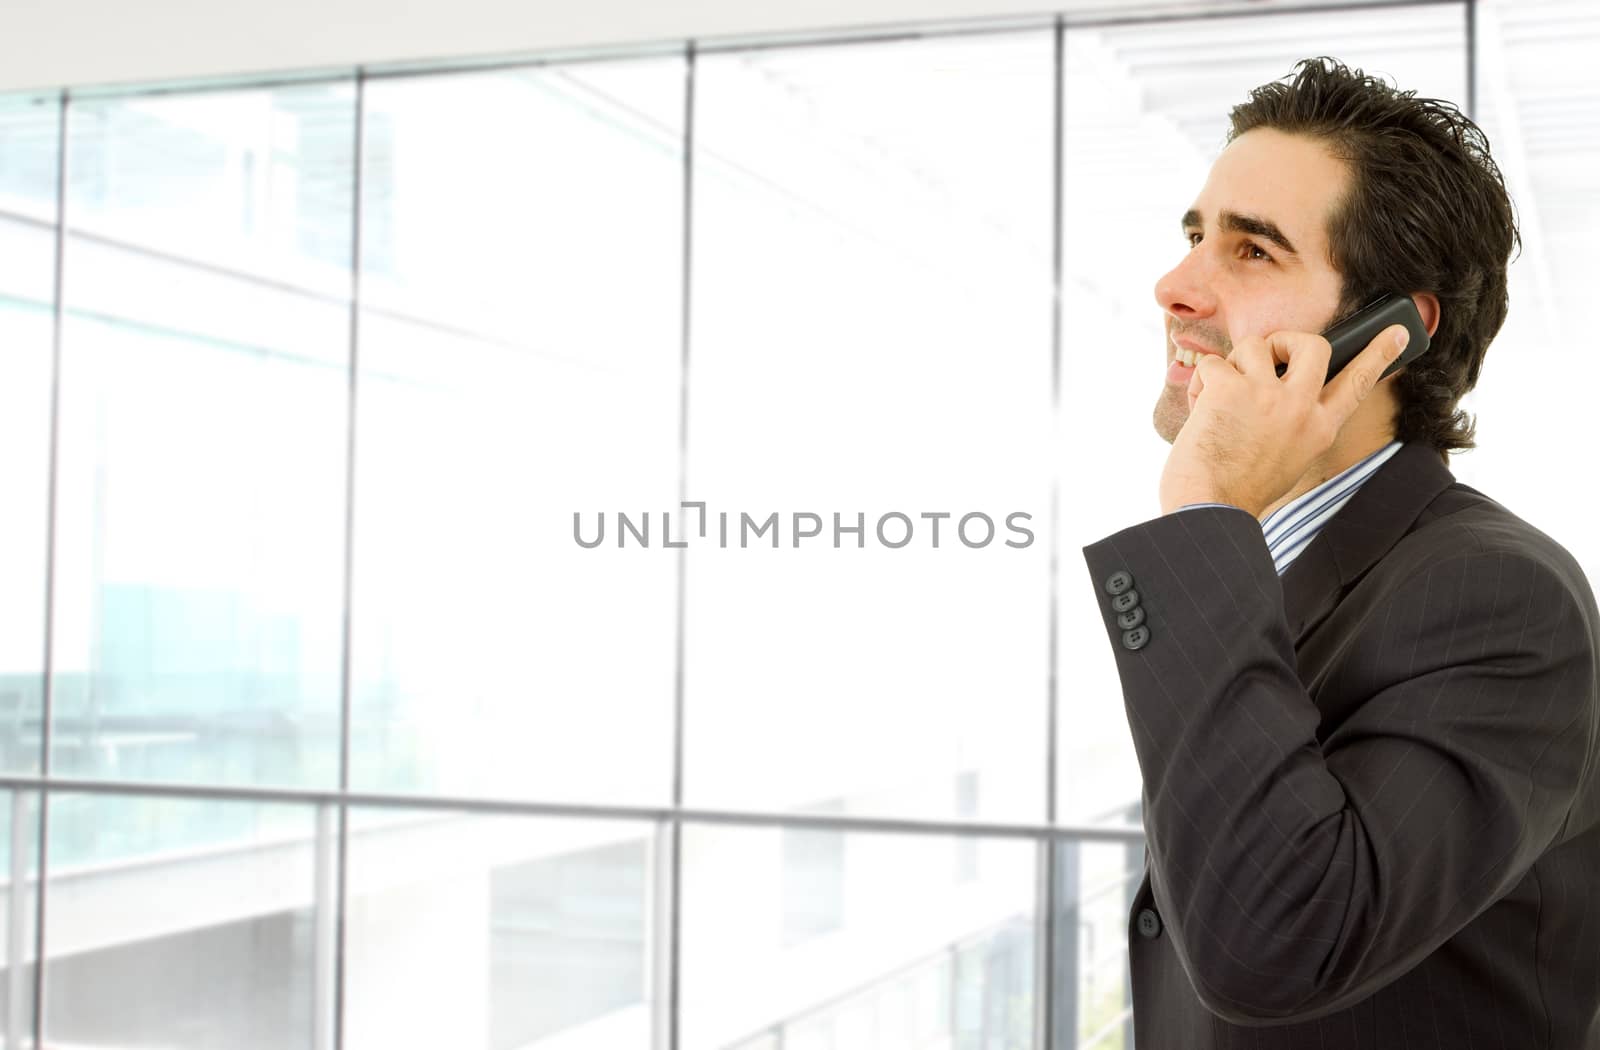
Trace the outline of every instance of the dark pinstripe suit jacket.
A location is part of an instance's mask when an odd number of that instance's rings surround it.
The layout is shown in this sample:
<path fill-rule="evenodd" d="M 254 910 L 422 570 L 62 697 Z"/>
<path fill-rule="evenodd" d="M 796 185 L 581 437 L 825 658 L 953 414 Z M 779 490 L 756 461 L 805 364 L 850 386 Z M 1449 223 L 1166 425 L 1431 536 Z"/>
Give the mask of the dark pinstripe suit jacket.
<path fill-rule="evenodd" d="M 1130 914 L 1129 942 L 1136 1040 L 1140 1050 L 1410 1048 L 1600 1049 L 1600 794 L 1596 769 L 1598 612 L 1584 573 L 1562 547 L 1484 495 L 1455 481 L 1437 452 L 1414 442 L 1395 453 L 1279 578 L 1256 519 L 1236 508 L 1201 508 L 1154 518 L 1083 548 L 1113 646 L 1144 786 L 1147 869 Z M 1105 584 L 1119 570 L 1130 574 L 1149 635 L 1137 649 L 1126 644 Z"/>

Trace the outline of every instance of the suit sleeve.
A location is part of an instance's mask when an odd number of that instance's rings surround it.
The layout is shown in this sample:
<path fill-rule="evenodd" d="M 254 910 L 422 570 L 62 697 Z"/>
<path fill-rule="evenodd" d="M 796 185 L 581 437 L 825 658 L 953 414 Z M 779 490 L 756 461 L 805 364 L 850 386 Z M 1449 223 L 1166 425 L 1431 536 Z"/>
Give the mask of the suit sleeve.
<path fill-rule="evenodd" d="M 1409 970 L 1515 885 L 1562 831 L 1594 744 L 1594 647 L 1583 602 L 1559 572 L 1528 555 L 1476 546 L 1436 559 L 1392 592 L 1357 633 L 1324 689 L 1351 699 L 1352 711 L 1323 742 L 1317 738 L 1320 714 L 1299 677 L 1279 580 L 1256 520 L 1237 508 L 1199 508 L 1137 524 L 1083 549 L 1111 638 L 1145 790 L 1147 845 L 1157 903 L 1180 959 L 1206 1008 L 1233 1024 L 1258 1025 L 1304 1021 L 1350 1006 Z M 1140 645 L 1127 645 L 1105 585 L 1119 571 L 1130 574 L 1149 632 Z"/>

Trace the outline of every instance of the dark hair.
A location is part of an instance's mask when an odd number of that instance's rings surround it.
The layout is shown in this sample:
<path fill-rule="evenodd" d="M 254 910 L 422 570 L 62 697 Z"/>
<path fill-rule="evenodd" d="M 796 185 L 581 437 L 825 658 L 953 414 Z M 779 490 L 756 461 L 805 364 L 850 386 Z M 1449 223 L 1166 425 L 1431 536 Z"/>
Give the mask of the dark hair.
<path fill-rule="evenodd" d="M 1290 75 L 1252 90 L 1248 101 L 1232 108 L 1228 141 L 1258 127 L 1313 137 L 1349 166 L 1352 184 L 1329 221 L 1330 260 L 1343 277 L 1340 317 L 1386 292 L 1432 292 L 1440 302 L 1440 318 L 1428 351 L 1398 373 L 1397 439 L 1426 442 L 1442 454 L 1475 447 L 1475 420 L 1456 405 L 1475 384 L 1488 346 L 1508 312 L 1507 265 L 1513 245 L 1521 246 L 1512 205 L 1482 130 L 1450 102 L 1418 97 L 1326 57 L 1299 61 Z"/>

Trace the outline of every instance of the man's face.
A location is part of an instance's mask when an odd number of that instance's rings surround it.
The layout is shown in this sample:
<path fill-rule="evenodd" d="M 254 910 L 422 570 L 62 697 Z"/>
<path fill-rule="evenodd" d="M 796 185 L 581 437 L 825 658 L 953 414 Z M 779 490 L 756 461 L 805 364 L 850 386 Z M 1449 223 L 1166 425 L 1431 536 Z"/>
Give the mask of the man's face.
<path fill-rule="evenodd" d="M 1156 431 L 1171 444 L 1188 417 L 1187 385 L 1193 370 L 1174 364 L 1179 348 L 1231 355 L 1235 341 L 1280 330 L 1321 332 L 1333 322 L 1341 291 L 1341 277 L 1330 262 L 1327 222 L 1349 183 L 1348 168 L 1316 140 L 1258 128 L 1234 139 L 1217 159 L 1202 190 L 1181 222 L 1187 253 L 1155 285 L 1155 296 L 1165 314 L 1167 379 L 1152 417 Z"/>

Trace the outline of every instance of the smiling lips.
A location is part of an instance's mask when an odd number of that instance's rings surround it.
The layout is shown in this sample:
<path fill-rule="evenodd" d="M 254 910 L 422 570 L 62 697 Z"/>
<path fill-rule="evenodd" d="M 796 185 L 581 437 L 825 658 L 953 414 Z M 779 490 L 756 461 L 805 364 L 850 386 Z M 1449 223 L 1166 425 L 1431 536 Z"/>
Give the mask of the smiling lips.
<path fill-rule="evenodd" d="M 1181 346 L 1172 338 L 1175 356 L 1169 367 L 1166 379 L 1167 384 L 1172 386 L 1187 387 L 1194 372 L 1194 366 L 1197 359 L 1205 354 L 1217 352 L 1204 348 L 1191 345 Z M 1185 339 L 1186 344 L 1193 341 Z"/>
<path fill-rule="evenodd" d="M 1218 352 L 1195 344 L 1193 340 L 1185 339 L 1183 344 L 1179 343 L 1176 337 L 1169 336 L 1175 349 L 1175 359 L 1191 369 L 1200 355 Z"/>

